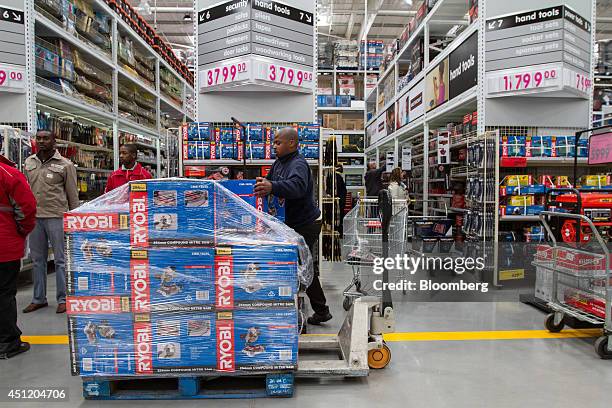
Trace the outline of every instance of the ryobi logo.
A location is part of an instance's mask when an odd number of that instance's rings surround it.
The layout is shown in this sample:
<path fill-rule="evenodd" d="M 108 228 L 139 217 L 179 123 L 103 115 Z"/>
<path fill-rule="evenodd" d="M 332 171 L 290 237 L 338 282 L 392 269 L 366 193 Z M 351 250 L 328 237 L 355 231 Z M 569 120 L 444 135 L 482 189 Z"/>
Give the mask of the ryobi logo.
<path fill-rule="evenodd" d="M 131 245 L 135 247 L 148 247 L 148 200 L 146 192 L 130 193 L 130 216 L 131 224 L 130 237 Z"/>
<path fill-rule="evenodd" d="M 88 231 L 110 231 L 119 229 L 119 218 L 118 214 L 105 214 L 85 213 L 83 214 L 66 214 L 64 217 L 64 228 L 65 232 Z"/>
<path fill-rule="evenodd" d="M 77 314 L 81 315 L 92 314 L 112 314 L 125 312 L 129 312 L 129 300 L 126 304 L 120 297 L 112 296 L 101 297 L 68 297 L 66 300 L 66 306 L 67 314 Z"/>
<path fill-rule="evenodd" d="M 235 371 L 235 355 L 234 332 L 234 325 L 233 320 L 221 320 L 217 322 L 217 369 L 220 371 L 231 372 Z"/>
<path fill-rule="evenodd" d="M 233 258 L 230 256 L 217 256 L 215 259 L 215 276 L 216 298 L 216 306 L 221 309 L 228 309 L 233 307 L 234 300 L 233 291 Z"/>
<path fill-rule="evenodd" d="M 146 313 L 150 312 L 150 292 L 149 265 L 147 260 L 136 259 L 132 259 L 130 264 L 131 270 L 132 299 L 134 304 L 134 313 Z"/>
<path fill-rule="evenodd" d="M 147 374 L 153 372 L 152 361 L 152 339 L 151 324 L 147 322 L 148 323 L 134 323 L 134 340 L 136 359 L 136 372 L 139 374 Z"/>

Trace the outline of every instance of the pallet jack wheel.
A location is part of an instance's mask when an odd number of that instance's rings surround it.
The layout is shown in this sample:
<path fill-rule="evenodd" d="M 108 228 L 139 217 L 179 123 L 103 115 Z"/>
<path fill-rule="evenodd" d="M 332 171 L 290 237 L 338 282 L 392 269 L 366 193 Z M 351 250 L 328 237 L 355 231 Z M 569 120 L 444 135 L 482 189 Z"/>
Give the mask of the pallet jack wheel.
<path fill-rule="evenodd" d="M 545 323 L 545 327 L 549 332 L 553 333 L 557 333 L 561 331 L 564 327 L 564 323 L 563 319 L 558 325 L 555 325 L 555 313 L 551 313 L 546 316 Z"/>
<path fill-rule="evenodd" d="M 608 337 L 609 336 L 605 335 L 600 337 L 595 341 L 594 346 L 597 353 L 601 359 L 612 359 L 612 353 L 607 350 L 608 341 Z"/>
<path fill-rule="evenodd" d="M 388 365 L 391 360 L 391 352 L 387 345 L 383 341 L 383 345 L 381 349 L 375 349 L 368 351 L 368 364 L 371 369 L 383 369 Z"/>
<path fill-rule="evenodd" d="M 343 308 L 345 311 L 349 311 L 351 308 L 353 304 L 353 299 L 347 296 L 346 295 L 343 301 Z"/>

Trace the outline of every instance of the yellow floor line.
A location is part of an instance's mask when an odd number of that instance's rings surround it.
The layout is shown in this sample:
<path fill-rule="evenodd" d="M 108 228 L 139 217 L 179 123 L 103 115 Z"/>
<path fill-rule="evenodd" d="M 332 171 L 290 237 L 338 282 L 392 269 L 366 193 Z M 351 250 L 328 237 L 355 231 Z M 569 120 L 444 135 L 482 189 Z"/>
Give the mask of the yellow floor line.
<path fill-rule="evenodd" d="M 568 329 L 558 333 L 551 333 L 546 330 L 518 330 L 496 331 L 470 331 L 448 332 L 409 332 L 391 333 L 384 336 L 385 340 L 389 342 L 441 341 L 467 341 L 490 340 L 516 340 L 539 339 L 587 338 L 600 336 L 603 332 L 599 329 Z M 22 336 L 22 340 L 37 345 L 68 345 L 68 336 L 64 335 L 38 335 L 36 336 Z M 304 336 L 329 336 L 329 334 L 308 334 Z"/>

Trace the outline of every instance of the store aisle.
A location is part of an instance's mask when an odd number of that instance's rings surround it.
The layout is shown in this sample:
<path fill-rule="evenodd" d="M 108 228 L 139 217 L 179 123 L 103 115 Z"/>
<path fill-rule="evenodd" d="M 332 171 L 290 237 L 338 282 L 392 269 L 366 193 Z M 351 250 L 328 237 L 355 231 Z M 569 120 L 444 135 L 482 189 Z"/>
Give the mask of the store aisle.
<path fill-rule="evenodd" d="M 400 341 L 390 343 L 392 362 L 387 369 L 374 372 L 366 379 L 298 380 L 295 398 L 278 400 L 213 400 L 204 402 L 210 407 L 327 407 L 350 403 L 351 407 L 376 407 L 384 398 L 386 407 L 502 407 L 523 407 L 541 405 L 572 408 L 588 400 L 590 408 L 608 406 L 603 394 L 612 382 L 612 372 L 608 361 L 600 360 L 593 351 L 591 338 L 544 339 L 518 340 L 420 341 Z M 428 332 L 508 330 L 542 330 L 544 314 L 520 303 L 412 303 L 396 302 L 397 332 Z M 70 391 L 70 406 L 96 406 L 105 404 L 82 401 L 80 377 L 69 376 L 69 358 L 67 345 L 33 345 L 31 351 L 14 359 L 0 362 L 0 384 L 34 387 L 67 387 Z M 350 274 L 340 265 L 324 265 L 323 282 L 334 317 L 333 325 L 317 328 L 312 333 L 332 333 L 342 322 L 341 293 Z M 55 315 L 54 306 L 28 315 L 19 314 L 21 330 L 28 335 L 54 335 L 67 333 L 65 315 Z M 20 310 L 30 302 L 31 286 L 19 290 L 18 303 Z M 112 406 L 164 406 L 167 402 L 113 402 Z M 187 407 L 203 404 L 199 402 L 177 401 L 174 405 Z M 49 275 L 49 293 L 53 293 L 54 276 Z M 575 375 L 588 370 L 589 376 Z"/>

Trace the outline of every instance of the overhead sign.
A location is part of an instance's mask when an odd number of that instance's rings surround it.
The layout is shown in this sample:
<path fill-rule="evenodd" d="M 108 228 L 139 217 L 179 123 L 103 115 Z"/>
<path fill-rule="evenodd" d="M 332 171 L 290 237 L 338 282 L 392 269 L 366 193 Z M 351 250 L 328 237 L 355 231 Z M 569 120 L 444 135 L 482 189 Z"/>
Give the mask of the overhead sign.
<path fill-rule="evenodd" d="M 612 135 L 611 131 L 606 133 L 598 134 L 593 134 L 589 139 L 589 146 L 588 165 L 601 164 L 612 163 Z"/>
<path fill-rule="evenodd" d="M 587 98 L 590 91 L 591 23 L 566 6 L 556 6 L 547 8 L 492 18 L 486 21 L 485 48 L 487 91 L 487 96 L 499 96 L 543 93 L 553 91 L 561 91 L 566 96 L 576 95 Z M 569 81 L 570 77 L 578 77 L 577 86 Z"/>
<path fill-rule="evenodd" d="M 2 6 L 0 8 L 0 32 L 2 32 L 0 39 L 0 92 L 25 93 L 26 89 L 26 81 L 25 72 L 26 58 L 24 12 L 19 9 Z"/>
<path fill-rule="evenodd" d="M 277 1 L 259 0 L 232 0 L 198 12 L 198 63 L 200 67 L 243 55 L 250 54 L 265 56 L 281 61 L 313 67 L 314 59 L 313 37 L 314 33 L 314 14 Z"/>
<path fill-rule="evenodd" d="M 474 33 L 456 49 L 449 54 L 449 101 L 457 96 L 477 85 L 478 63 L 478 34 Z"/>

